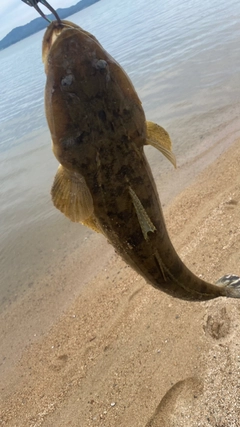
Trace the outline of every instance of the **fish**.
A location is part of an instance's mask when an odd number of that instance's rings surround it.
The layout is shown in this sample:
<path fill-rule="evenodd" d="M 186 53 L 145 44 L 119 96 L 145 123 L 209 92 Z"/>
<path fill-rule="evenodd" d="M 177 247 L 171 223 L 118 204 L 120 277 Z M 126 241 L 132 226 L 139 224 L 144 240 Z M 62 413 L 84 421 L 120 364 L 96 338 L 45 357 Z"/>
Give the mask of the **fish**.
<path fill-rule="evenodd" d="M 154 178 L 144 152 L 144 147 L 150 145 L 156 148 L 176 167 L 176 160 L 172 150 L 172 142 L 166 130 L 157 124 L 147 121 L 141 102 L 129 77 L 115 59 L 107 52 L 93 35 L 70 21 L 52 21 L 43 37 L 42 56 L 46 74 L 45 97 L 45 113 L 52 140 L 52 150 L 60 164 L 52 185 L 51 194 L 54 206 L 72 221 L 81 223 L 99 233 L 103 234 L 123 260 L 142 276 L 145 280 L 156 288 L 174 297 L 187 300 L 205 300 L 221 296 L 240 298 L 240 282 L 235 274 L 233 280 L 229 279 L 231 275 L 219 279 L 218 284 L 211 284 L 201 279 L 191 272 L 179 257 L 170 239 L 166 226 Z"/>

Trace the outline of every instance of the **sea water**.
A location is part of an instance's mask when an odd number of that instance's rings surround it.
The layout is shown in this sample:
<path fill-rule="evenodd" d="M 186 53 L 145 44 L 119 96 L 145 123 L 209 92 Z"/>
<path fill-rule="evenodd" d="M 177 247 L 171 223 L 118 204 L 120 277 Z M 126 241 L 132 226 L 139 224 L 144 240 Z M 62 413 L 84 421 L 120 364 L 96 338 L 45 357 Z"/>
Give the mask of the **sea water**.
<path fill-rule="evenodd" d="M 94 5 L 68 18 L 95 35 L 104 47 L 124 68 L 132 80 L 143 104 L 147 119 L 157 122 L 166 128 L 171 136 L 179 167 L 187 160 L 198 156 L 224 136 L 231 135 L 232 140 L 240 133 L 240 3 L 236 0 L 214 0 L 210 1 L 170 0 L 163 2 L 156 0 L 102 0 Z M 48 270 L 53 261 L 57 262 L 63 250 L 73 243 L 81 246 L 89 232 L 81 225 L 71 223 L 52 206 L 50 195 L 51 184 L 58 164 L 51 151 L 51 143 L 44 113 L 44 90 L 45 78 L 41 56 L 41 42 L 45 31 L 42 31 L 0 52 L 0 192 L 1 196 L 0 211 L 0 310 L 20 297 L 27 288 L 32 286 L 36 278 Z M 151 166 L 158 177 L 172 166 L 159 154 L 150 150 L 148 154 Z"/>

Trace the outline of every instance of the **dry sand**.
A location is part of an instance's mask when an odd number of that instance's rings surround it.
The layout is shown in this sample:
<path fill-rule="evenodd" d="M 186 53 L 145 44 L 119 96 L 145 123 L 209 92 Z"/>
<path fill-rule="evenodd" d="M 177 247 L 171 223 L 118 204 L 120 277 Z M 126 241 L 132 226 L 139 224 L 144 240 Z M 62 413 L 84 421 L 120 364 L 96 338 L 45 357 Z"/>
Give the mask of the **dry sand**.
<path fill-rule="evenodd" d="M 92 236 L 86 244 L 85 255 L 81 255 L 80 267 L 78 260 L 80 256 L 76 251 L 59 272 L 59 277 L 64 278 L 67 291 L 61 290 L 62 300 L 57 299 L 57 283 L 53 283 L 51 298 L 61 302 L 64 312 L 51 320 L 51 328 L 44 328 L 47 314 L 51 317 L 47 290 L 43 285 L 40 297 L 32 308 L 23 301 L 18 304 L 26 304 L 26 317 L 24 322 L 17 315 L 1 319 L 1 339 L 4 343 L 2 368 L 0 425 L 22 427 L 85 427 L 90 426 L 119 427 L 240 427 L 240 300 L 220 298 L 206 302 L 187 302 L 174 299 L 153 288 L 123 262 L 101 238 Z M 212 164 L 199 175 L 196 181 L 177 197 L 164 211 L 169 233 L 178 252 L 186 264 L 197 274 L 213 282 L 223 274 L 233 272 L 240 275 L 239 255 L 240 251 L 240 141 L 238 140 Z M 79 268 L 87 270 L 85 277 L 87 284 L 69 298 L 65 292 L 71 293 L 70 284 L 78 280 Z M 29 329 L 36 338 L 26 347 L 20 345 Z M 21 351 L 16 352 L 15 341 Z M 34 318 L 33 309 L 39 314 Z M 42 300 L 45 308 L 40 310 Z"/>

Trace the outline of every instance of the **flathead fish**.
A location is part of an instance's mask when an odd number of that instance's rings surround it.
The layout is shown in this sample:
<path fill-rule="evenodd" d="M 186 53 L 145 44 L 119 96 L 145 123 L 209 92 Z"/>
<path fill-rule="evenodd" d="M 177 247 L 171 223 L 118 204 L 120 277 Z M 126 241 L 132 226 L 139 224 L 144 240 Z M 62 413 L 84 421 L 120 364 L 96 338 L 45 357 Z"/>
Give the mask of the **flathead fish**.
<path fill-rule="evenodd" d="M 45 92 L 45 109 L 48 124 L 52 138 L 52 149 L 60 164 L 51 191 L 53 203 L 62 212 L 73 221 L 81 223 L 104 235 L 123 259 L 155 287 L 175 297 L 196 300 L 213 298 L 219 296 L 240 297 L 239 279 L 236 275 L 232 280 L 227 276 L 215 285 L 206 282 L 197 277 L 186 267 L 177 254 L 170 240 L 166 227 L 155 183 L 148 163 L 144 154 L 144 146 L 149 144 L 160 150 L 175 166 L 175 158 L 171 150 L 171 141 L 167 132 L 158 125 L 147 121 L 140 101 L 131 81 L 122 68 L 103 48 L 95 37 L 69 21 L 55 21 L 47 28 L 43 41 L 43 60 L 47 77 Z"/>

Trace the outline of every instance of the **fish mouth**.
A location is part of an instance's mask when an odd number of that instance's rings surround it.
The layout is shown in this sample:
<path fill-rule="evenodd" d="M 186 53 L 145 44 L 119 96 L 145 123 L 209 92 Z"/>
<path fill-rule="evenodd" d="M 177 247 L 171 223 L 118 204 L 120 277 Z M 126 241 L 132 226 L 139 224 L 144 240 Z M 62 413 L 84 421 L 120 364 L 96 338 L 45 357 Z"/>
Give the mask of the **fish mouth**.
<path fill-rule="evenodd" d="M 58 22 L 59 21 L 53 21 L 48 27 L 44 35 L 42 47 L 42 61 L 45 65 L 46 68 L 48 54 L 52 46 L 55 42 L 58 37 L 61 33 L 63 29 L 63 24 Z"/>
<path fill-rule="evenodd" d="M 74 29 L 81 30 L 80 27 L 73 23 L 69 21 L 65 20 L 60 21 L 60 23 L 58 20 L 51 22 L 49 26 L 48 26 L 44 35 L 42 46 L 42 61 L 45 65 L 45 71 L 47 72 L 46 67 L 47 69 L 47 59 L 51 48 L 54 44 L 63 31 L 67 29 Z"/>

